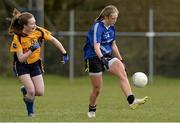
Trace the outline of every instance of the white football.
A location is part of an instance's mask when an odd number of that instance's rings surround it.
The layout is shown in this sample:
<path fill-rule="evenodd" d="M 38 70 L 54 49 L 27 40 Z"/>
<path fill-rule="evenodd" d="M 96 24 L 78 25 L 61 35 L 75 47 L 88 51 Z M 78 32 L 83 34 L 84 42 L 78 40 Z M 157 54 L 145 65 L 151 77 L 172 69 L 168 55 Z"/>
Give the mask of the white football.
<path fill-rule="evenodd" d="M 132 77 L 132 81 L 134 85 L 134 86 L 138 87 L 142 87 L 141 88 L 146 86 L 148 82 L 148 79 L 145 73 L 141 72 L 138 72 L 134 73 Z"/>

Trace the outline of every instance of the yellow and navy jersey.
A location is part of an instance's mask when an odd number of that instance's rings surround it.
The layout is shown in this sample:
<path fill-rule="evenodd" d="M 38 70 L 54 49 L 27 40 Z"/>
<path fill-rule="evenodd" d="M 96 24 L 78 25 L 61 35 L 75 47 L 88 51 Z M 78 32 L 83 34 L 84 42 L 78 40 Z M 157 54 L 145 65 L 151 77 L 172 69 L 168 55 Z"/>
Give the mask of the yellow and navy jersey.
<path fill-rule="evenodd" d="M 51 39 L 51 32 L 50 32 L 47 30 L 41 27 L 36 27 L 36 29 L 29 35 L 23 37 L 23 36 L 14 35 L 10 49 L 10 52 L 16 53 L 22 50 L 24 54 L 25 53 L 29 50 L 29 47 L 33 44 L 37 42 L 41 39 L 43 39 L 47 41 L 50 41 Z M 36 50 L 28 57 L 27 62 L 29 64 L 31 64 L 39 60 L 40 58 L 40 48 Z"/>

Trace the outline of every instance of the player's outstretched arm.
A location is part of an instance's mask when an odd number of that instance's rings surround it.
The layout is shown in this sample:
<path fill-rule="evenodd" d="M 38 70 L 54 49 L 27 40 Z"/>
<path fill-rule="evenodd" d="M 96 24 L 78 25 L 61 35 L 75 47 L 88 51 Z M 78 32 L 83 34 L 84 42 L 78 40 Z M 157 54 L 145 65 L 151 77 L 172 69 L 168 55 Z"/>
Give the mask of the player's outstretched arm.
<path fill-rule="evenodd" d="M 51 35 L 51 40 L 54 45 L 63 53 L 61 54 L 66 54 L 67 53 L 63 46 L 59 40 L 52 36 Z"/>
<path fill-rule="evenodd" d="M 54 45 L 62 52 L 63 56 L 63 58 L 61 62 L 64 64 L 65 64 L 69 61 L 69 57 L 65 49 L 59 40 L 58 41 L 55 37 L 51 36 L 51 40 Z"/>

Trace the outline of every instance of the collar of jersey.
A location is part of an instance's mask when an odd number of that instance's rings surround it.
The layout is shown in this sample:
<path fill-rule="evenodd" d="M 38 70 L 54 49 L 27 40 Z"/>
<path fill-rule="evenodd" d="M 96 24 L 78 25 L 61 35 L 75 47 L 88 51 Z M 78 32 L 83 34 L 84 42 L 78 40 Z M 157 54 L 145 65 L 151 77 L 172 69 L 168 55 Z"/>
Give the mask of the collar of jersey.
<path fill-rule="evenodd" d="M 103 21 L 100 21 L 107 30 L 110 28 L 110 25 L 108 26 L 105 25 Z"/>

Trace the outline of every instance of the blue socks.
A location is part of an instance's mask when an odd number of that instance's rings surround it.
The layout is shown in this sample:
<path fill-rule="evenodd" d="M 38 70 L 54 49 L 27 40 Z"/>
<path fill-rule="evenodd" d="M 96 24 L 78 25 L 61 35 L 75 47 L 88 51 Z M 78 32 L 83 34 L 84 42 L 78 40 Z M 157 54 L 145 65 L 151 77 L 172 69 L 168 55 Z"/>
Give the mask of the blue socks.
<path fill-rule="evenodd" d="M 26 105 L 27 113 L 28 111 L 28 116 L 32 115 L 34 112 L 34 99 L 29 99 L 25 97 L 24 96 L 24 101 Z"/>
<path fill-rule="evenodd" d="M 21 89 L 22 95 L 23 93 L 23 98 L 24 102 L 26 105 L 26 107 L 28 115 L 29 116 L 31 117 L 34 112 L 34 99 L 30 99 L 26 97 L 27 92 L 24 86 L 22 86 Z"/>

